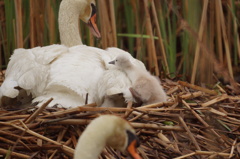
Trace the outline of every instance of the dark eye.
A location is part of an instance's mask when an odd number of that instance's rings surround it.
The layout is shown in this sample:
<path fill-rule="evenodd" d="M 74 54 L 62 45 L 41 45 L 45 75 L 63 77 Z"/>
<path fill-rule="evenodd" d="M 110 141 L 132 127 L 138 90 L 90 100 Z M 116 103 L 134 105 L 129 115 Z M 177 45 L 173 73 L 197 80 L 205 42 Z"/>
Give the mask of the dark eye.
<path fill-rule="evenodd" d="M 96 7 L 92 2 L 91 4 L 92 9 L 91 18 L 95 13 L 96 15 L 96 10 L 97 12 Z"/>

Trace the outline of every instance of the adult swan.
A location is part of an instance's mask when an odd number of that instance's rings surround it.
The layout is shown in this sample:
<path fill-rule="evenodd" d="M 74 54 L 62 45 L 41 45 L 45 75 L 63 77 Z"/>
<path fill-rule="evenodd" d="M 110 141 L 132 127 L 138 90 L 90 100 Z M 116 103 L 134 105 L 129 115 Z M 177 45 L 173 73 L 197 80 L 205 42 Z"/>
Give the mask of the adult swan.
<path fill-rule="evenodd" d="M 78 19 L 79 17 L 90 26 L 91 30 L 95 36 L 100 37 L 98 30 L 95 23 L 95 1 L 91 0 L 62 0 L 59 12 L 59 26 L 61 41 L 62 45 L 52 45 L 44 47 L 38 47 L 31 49 L 16 49 L 13 54 L 7 68 L 5 80 L 1 87 L 1 95 L 13 98 L 18 97 L 19 91 L 15 88 L 19 87 L 25 90 L 32 95 L 34 99 L 33 102 L 38 102 L 43 103 L 50 98 L 54 100 L 48 105 L 51 106 L 58 104 L 66 107 L 84 105 L 88 93 L 88 103 L 99 101 L 103 96 L 99 97 L 96 90 L 98 81 L 104 74 L 107 68 L 107 63 L 112 60 L 113 52 L 83 45 L 79 34 Z M 137 63 L 141 63 L 138 60 Z"/>

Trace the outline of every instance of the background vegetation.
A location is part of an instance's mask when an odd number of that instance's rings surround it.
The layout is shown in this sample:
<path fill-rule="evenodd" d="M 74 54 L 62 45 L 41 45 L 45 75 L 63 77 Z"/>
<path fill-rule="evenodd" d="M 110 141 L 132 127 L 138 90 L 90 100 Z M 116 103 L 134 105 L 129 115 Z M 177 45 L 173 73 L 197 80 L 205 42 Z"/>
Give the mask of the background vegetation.
<path fill-rule="evenodd" d="M 240 66 L 240 44 L 239 40 L 240 24 L 240 0 L 138 0 L 97 0 L 98 12 L 98 21 L 102 36 L 99 40 L 93 38 L 86 27 L 82 22 L 80 27 L 84 44 L 104 48 L 113 46 L 118 47 L 130 52 L 133 56 L 143 61 L 151 72 L 161 77 L 180 78 L 194 83 L 198 82 L 207 83 L 215 83 L 217 78 L 222 77 L 225 81 L 232 82 L 234 77 L 238 79 Z M 5 69 L 13 50 L 20 47 L 29 48 L 59 43 L 59 36 L 57 19 L 60 0 L 0 0 L 0 61 L 1 69 Z"/>

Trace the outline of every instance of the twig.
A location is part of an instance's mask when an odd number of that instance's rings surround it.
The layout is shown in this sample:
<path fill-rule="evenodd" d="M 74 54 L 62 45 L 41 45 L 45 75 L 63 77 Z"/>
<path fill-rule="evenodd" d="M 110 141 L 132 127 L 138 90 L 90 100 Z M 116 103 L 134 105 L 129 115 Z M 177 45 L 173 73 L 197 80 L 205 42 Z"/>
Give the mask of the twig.
<path fill-rule="evenodd" d="M 53 99 L 52 97 L 51 99 L 50 99 L 40 107 L 32 114 L 28 117 L 25 121 L 26 124 L 31 123 L 34 119 L 35 121 L 35 119 L 38 115 L 39 114 L 44 110 Z"/>
<path fill-rule="evenodd" d="M 0 122 L 0 124 L 4 125 L 8 125 L 18 129 L 26 132 L 32 135 L 44 140 L 57 145 L 61 145 L 63 150 L 68 154 L 68 155 L 73 156 L 74 150 L 71 148 L 67 146 L 60 144 L 60 143 L 48 138 L 37 133 L 31 130 L 27 129 L 25 129 L 14 124 L 8 123 L 6 123 Z"/>
<path fill-rule="evenodd" d="M 23 154 L 15 152 L 11 152 L 11 156 L 19 158 L 26 159 L 30 158 L 30 156 Z M 6 150 L 2 148 L 0 148 L 0 154 L 3 154 L 4 155 L 9 153 L 11 151 L 7 150 Z"/>
<path fill-rule="evenodd" d="M 126 118 L 131 114 L 133 110 L 129 111 L 126 111 L 125 114 L 124 118 Z M 133 108 L 132 107 L 132 102 L 128 102 L 127 107 L 129 109 Z"/>
<path fill-rule="evenodd" d="M 209 101 L 200 105 L 203 107 L 207 107 L 219 102 L 228 98 L 228 95 L 225 94 L 221 95 L 221 96 Z"/>
<path fill-rule="evenodd" d="M 197 90 L 201 91 L 205 93 L 213 95 L 217 95 L 218 93 L 216 91 L 207 89 L 208 88 L 205 88 L 192 84 L 182 81 L 178 81 L 179 84 L 183 86 L 191 88 Z"/>
<path fill-rule="evenodd" d="M 182 118 L 183 117 L 179 117 L 179 119 L 181 123 L 187 132 L 187 133 L 195 146 L 197 150 L 201 150 L 201 149 L 198 144 L 196 140 L 191 132 Z"/>

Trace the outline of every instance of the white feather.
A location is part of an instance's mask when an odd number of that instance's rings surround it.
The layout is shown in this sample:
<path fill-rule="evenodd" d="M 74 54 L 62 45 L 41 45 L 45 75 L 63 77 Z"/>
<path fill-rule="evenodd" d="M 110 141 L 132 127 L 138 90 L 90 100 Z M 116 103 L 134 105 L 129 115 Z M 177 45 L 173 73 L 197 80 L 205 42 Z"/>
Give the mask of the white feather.
<path fill-rule="evenodd" d="M 33 96 L 37 96 L 42 93 L 45 88 L 50 66 L 49 64 L 59 56 L 64 53 L 68 51 L 67 47 L 60 45 L 50 45 L 52 46 L 43 47 L 39 47 L 31 49 L 16 49 L 10 59 L 7 70 L 6 69 L 5 79 L 1 87 L 3 96 L 14 98 L 18 95 L 19 91 L 14 87 L 20 87 L 26 90 L 31 92 Z"/>

